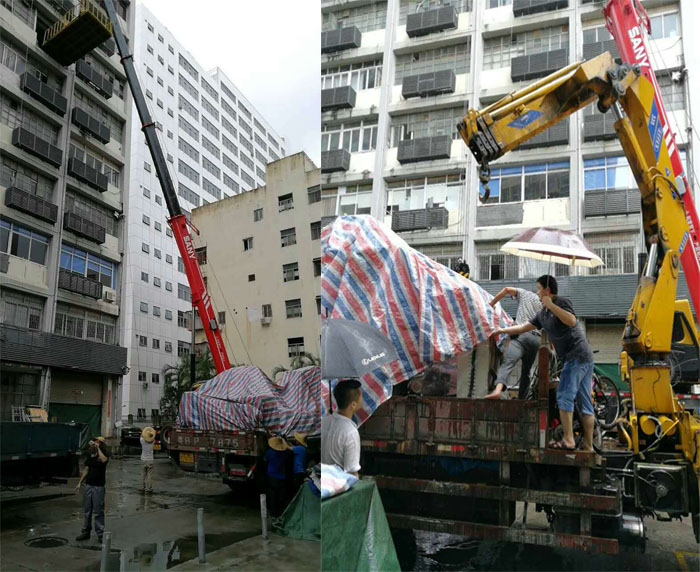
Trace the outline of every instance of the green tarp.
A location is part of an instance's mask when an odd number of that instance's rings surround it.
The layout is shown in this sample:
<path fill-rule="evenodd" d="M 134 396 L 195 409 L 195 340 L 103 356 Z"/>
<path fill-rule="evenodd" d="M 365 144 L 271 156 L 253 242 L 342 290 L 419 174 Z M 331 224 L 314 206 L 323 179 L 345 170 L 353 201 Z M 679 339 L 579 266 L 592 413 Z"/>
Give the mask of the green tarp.
<path fill-rule="evenodd" d="M 321 517 L 323 525 L 322 557 L 321 568 L 324 572 L 353 571 L 364 571 L 399 572 L 400 568 L 389 527 L 378 490 L 374 481 L 362 480 L 346 493 L 321 501 Z"/>
<path fill-rule="evenodd" d="M 614 382 L 620 392 L 628 392 L 629 388 L 627 384 L 623 383 L 620 373 L 618 364 L 608 363 L 596 363 L 594 366 L 594 370 L 598 375 L 607 377 Z"/>
<path fill-rule="evenodd" d="M 67 423 L 72 422 L 88 424 L 90 437 L 101 435 L 100 429 L 101 423 L 101 406 L 95 405 L 50 403 L 48 415 L 50 420 L 60 423 Z"/>
<path fill-rule="evenodd" d="M 320 510 L 321 500 L 312 491 L 306 481 L 301 487 L 278 521 L 273 524 L 274 531 L 278 534 L 296 539 L 321 541 Z"/>

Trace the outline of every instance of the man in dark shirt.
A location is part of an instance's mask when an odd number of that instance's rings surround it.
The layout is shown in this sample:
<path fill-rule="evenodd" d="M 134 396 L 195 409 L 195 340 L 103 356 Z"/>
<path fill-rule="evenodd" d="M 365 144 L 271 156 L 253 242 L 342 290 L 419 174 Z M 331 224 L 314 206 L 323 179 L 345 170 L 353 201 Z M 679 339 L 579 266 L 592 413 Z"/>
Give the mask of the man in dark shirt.
<path fill-rule="evenodd" d="M 83 500 L 83 510 L 84 516 L 83 527 L 80 535 L 76 537 L 76 541 L 89 540 L 92 527 L 92 517 L 94 513 L 95 529 L 99 542 L 101 543 L 104 530 L 104 501 L 107 463 L 109 459 L 106 453 L 104 437 L 97 437 L 90 440 L 88 456 L 85 463 L 85 467 L 75 491 L 80 491 L 84 481 Z"/>
<path fill-rule="evenodd" d="M 283 437 L 275 436 L 268 440 L 269 448 L 266 453 L 265 458 L 267 462 L 267 498 L 270 515 L 276 518 L 282 515 L 286 506 L 286 483 L 287 479 L 286 470 L 286 466 L 287 452 L 291 447 Z"/>
<path fill-rule="evenodd" d="M 544 275 L 537 279 L 537 294 L 544 308 L 533 318 L 524 324 L 496 330 L 493 335 L 504 334 L 520 334 L 536 329 L 543 329 L 548 335 L 563 366 L 557 389 L 557 401 L 564 433 L 562 441 L 550 443 L 550 447 L 572 450 L 576 447 L 573 433 L 573 422 L 574 400 L 578 403 L 582 417 L 584 437 L 583 442 L 583 450 L 593 451 L 592 442 L 594 423 L 592 397 L 593 354 L 575 315 L 573 305 L 569 299 L 558 296 L 558 287 L 555 277 Z"/>

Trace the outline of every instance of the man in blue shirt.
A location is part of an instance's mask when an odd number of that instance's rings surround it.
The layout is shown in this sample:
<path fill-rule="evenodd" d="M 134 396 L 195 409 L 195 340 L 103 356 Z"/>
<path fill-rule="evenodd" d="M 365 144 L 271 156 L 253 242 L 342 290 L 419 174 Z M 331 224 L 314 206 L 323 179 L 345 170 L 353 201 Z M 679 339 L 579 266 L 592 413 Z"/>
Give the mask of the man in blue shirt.
<path fill-rule="evenodd" d="M 305 480 L 307 475 L 306 471 L 307 467 L 307 449 L 306 434 L 300 433 L 294 433 L 294 437 L 296 444 L 292 447 L 293 461 L 293 469 L 292 492 L 291 497 L 294 497 Z"/>
<path fill-rule="evenodd" d="M 269 448 L 265 456 L 267 463 L 267 497 L 271 516 L 276 517 L 280 517 L 286 505 L 285 501 L 286 491 L 286 476 L 285 465 L 287 457 L 287 452 L 290 446 L 283 437 L 276 436 L 270 438 L 268 441 Z"/>

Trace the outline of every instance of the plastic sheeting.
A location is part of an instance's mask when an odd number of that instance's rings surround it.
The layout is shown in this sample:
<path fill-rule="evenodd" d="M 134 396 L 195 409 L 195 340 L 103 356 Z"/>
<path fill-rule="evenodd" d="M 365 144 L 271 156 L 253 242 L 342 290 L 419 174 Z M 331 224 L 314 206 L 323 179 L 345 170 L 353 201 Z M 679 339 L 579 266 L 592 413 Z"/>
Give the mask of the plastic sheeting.
<path fill-rule="evenodd" d="M 494 310 L 488 303 L 492 296 L 475 283 L 413 249 L 389 229 L 370 216 L 347 216 L 338 218 L 322 231 L 322 303 L 325 317 L 362 321 L 373 325 L 383 331 L 393 342 L 400 358 L 392 365 L 390 371 L 379 369 L 363 376 L 363 407 L 355 416 L 356 423 L 361 424 L 385 401 L 391 397 L 393 385 L 412 378 L 432 363 L 444 361 L 487 341 L 494 329 L 511 325 L 513 321 L 498 304 Z M 324 414 L 329 402 L 329 384 L 322 383 Z"/>
<path fill-rule="evenodd" d="M 277 534 L 303 540 L 320 541 L 321 537 L 320 506 L 321 500 L 310 488 L 309 482 L 304 482 L 295 496 L 285 510 L 280 519 L 273 524 L 273 529 Z"/>
<path fill-rule="evenodd" d="M 321 549 L 321 569 L 332 571 L 379 571 L 386 572 L 401 571 L 388 523 L 377 487 L 374 481 L 360 481 L 350 490 L 340 495 L 321 501 L 321 517 L 323 524 L 323 537 Z"/>
<path fill-rule="evenodd" d="M 211 430 L 263 430 L 288 436 L 294 432 L 317 433 L 320 429 L 320 367 L 309 367 L 283 372 L 278 382 L 273 382 L 258 368 L 251 366 L 242 366 L 227 370 L 201 385 L 198 390 L 184 393 L 179 406 L 179 426 L 189 428 Z"/>

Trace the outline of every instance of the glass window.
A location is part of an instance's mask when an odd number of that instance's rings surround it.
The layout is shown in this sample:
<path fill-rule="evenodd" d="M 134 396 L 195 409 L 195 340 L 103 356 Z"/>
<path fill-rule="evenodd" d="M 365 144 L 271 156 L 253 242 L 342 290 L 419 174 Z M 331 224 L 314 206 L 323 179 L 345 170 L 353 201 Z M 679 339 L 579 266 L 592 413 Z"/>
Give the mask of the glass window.
<path fill-rule="evenodd" d="M 15 223 L 11 223 L 0 219 L 0 251 L 38 264 L 45 265 L 48 248 L 48 237 L 43 235 L 29 230 Z"/>

